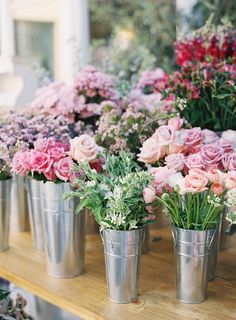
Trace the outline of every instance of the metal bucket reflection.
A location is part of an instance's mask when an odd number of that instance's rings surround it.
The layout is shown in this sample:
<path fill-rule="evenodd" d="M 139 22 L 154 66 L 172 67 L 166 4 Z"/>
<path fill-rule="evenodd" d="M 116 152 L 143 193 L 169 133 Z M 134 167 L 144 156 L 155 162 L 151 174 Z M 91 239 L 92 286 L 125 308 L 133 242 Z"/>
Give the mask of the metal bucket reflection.
<path fill-rule="evenodd" d="M 215 279 L 216 277 L 216 273 L 218 256 L 220 244 L 220 239 L 221 229 L 222 223 L 220 223 L 218 227 L 216 229 L 216 233 L 213 239 L 212 243 L 212 247 L 209 255 L 208 268 L 208 281 L 211 281 Z"/>
<path fill-rule="evenodd" d="M 208 271 L 208 258 L 216 231 L 215 229 L 199 231 L 195 230 L 188 230 L 182 229 L 172 226 L 172 229 L 175 246 L 175 260 L 176 282 L 176 296 L 178 300 L 187 303 L 199 303 L 204 301 L 207 297 Z"/>
<path fill-rule="evenodd" d="M 9 239 L 10 219 L 10 203 L 11 199 L 10 197 L 11 193 L 11 189 L 12 183 L 11 179 L 7 179 L 9 180 L 4 180 L 0 181 L 0 251 L 3 251 L 8 250 L 9 246 Z"/>
<path fill-rule="evenodd" d="M 29 212 L 30 224 L 31 233 L 32 235 L 33 247 L 37 249 L 42 250 L 44 249 L 44 242 L 43 221 L 42 215 L 41 200 L 41 186 L 43 183 L 42 181 L 38 181 L 34 179 L 30 178 L 27 178 L 26 182 Z"/>
<path fill-rule="evenodd" d="M 75 210 L 78 204 L 78 201 L 70 200 L 65 201 L 61 200 L 62 194 L 71 190 L 69 183 L 64 183 L 56 184 L 52 182 L 47 182 L 41 185 L 42 206 L 45 241 L 45 246 L 47 261 L 47 273 L 52 276 L 57 277 L 73 277 L 81 274 L 84 270 L 85 242 L 85 214 L 84 213 L 75 214 Z"/>
<path fill-rule="evenodd" d="M 128 303 L 137 300 L 139 271 L 141 254 L 141 247 L 143 239 L 143 229 L 138 229 L 127 231 L 120 231 L 105 229 L 101 232 L 104 245 L 105 262 L 106 270 L 106 275 L 108 290 L 108 297 L 110 301 L 117 303 Z"/>
<path fill-rule="evenodd" d="M 11 229 L 16 232 L 26 232 L 30 230 L 29 221 L 28 207 L 27 196 L 27 192 L 25 187 L 26 183 L 26 178 L 15 174 L 12 179 L 11 200 Z"/>

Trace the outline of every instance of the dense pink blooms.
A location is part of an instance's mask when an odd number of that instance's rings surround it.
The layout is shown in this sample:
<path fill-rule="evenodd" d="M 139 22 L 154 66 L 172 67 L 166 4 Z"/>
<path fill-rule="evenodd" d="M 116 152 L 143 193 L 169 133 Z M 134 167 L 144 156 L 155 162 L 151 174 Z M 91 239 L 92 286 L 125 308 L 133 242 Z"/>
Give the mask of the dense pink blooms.
<path fill-rule="evenodd" d="M 31 171 L 33 172 L 35 171 L 41 173 L 48 173 L 51 168 L 53 164 L 53 159 L 51 159 L 50 155 L 46 153 L 34 150 L 31 150 L 30 157 L 30 163 Z"/>
<path fill-rule="evenodd" d="M 203 142 L 203 136 L 202 132 L 200 128 L 192 128 L 194 129 L 189 129 L 185 131 L 185 135 L 184 142 L 186 145 L 190 153 L 194 153 L 199 152 Z"/>
<path fill-rule="evenodd" d="M 185 162 L 185 166 L 187 170 L 186 169 L 187 173 L 189 169 L 204 169 L 205 166 L 202 158 L 201 154 L 197 153 L 195 154 L 190 154 L 186 157 Z"/>
<path fill-rule="evenodd" d="M 24 175 L 31 169 L 30 160 L 31 156 L 29 151 L 17 151 L 15 155 L 12 162 L 12 170 L 22 176 L 26 176 Z"/>
<path fill-rule="evenodd" d="M 147 70 L 142 73 L 139 81 L 137 86 L 146 94 L 161 92 L 168 87 L 168 74 L 167 74 L 160 68 L 158 68 L 154 70 Z"/>

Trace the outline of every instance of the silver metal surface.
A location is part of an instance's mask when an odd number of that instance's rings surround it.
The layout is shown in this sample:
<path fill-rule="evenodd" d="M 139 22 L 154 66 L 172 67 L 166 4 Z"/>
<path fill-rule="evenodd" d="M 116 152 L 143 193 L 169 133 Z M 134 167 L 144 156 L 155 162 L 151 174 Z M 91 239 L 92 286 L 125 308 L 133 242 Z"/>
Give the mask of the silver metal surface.
<path fill-rule="evenodd" d="M 222 223 L 220 223 L 216 230 L 216 233 L 214 237 L 212 242 L 212 246 L 208 259 L 208 281 L 212 281 L 216 278 L 216 274 L 218 258 L 219 251 L 220 245 L 220 236 L 222 227 Z"/>
<path fill-rule="evenodd" d="M 26 179 L 26 183 L 28 202 L 29 212 L 31 235 L 32 234 L 33 247 L 40 250 L 44 250 L 44 242 L 43 221 L 41 203 L 41 188 L 40 188 L 43 183 L 42 181 L 38 181 L 29 177 Z"/>
<path fill-rule="evenodd" d="M 42 206 L 45 241 L 45 246 L 47 261 L 47 273 L 52 276 L 57 277 L 73 277 L 81 274 L 84 270 L 85 242 L 85 216 L 84 212 L 75 215 L 75 209 L 78 204 L 77 198 L 74 200 L 69 200 L 63 201 L 61 198 L 63 193 L 70 191 L 70 187 L 69 183 L 64 183 L 56 184 L 52 182 L 47 182 L 41 185 Z"/>
<path fill-rule="evenodd" d="M 175 246 L 175 260 L 176 282 L 176 296 L 178 300 L 187 303 L 200 303 L 207 299 L 208 271 L 208 257 L 211 250 L 213 240 L 216 233 L 216 229 L 206 230 L 202 231 L 182 229 L 172 226 L 172 230 Z"/>
<path fill-rule="evenodd" d="M 150 229 L 148 224 L 147 226 L 145 226 L 143 230 L 144 234 L 144 238 L 141 250 L 142 255 L 143 254 L 147 254 L 149 251 L 149 247 L 150 233 Z"/>
<path fill-rule="evenodd" d="M 6 180 L 0 181 L 0 251 L 3 251 L 8 250 L 9 246 L 9 239 L 10 219 L 10 203 L 11 197 L 10 199 L 11 191 L 12 181 L 13 180 L 10 179 Z"/>
<path fill-rule="evenodd" d="M 104 245 L 105 262 L 106 270 L 106 275 L 108 291 L 108 297 L 110 301 L 117 303 L 128 303 L 137 300 L 139 270 L 140 266 L 141 248 L 143 237 L 143 229 L 138 229 L 127 231 L 120 231 L 105 229 L 101 233 Z"/>
<path fill-rule="evenodd" d="M 18 175 L 14 174 L 12 178 L 11 200 L 11 229 L 16 232 L 26 232 L 30 230 L 29 219 L 28 209 L 27 192 L 25 187 L 26 183 L 26 178 Z"/>

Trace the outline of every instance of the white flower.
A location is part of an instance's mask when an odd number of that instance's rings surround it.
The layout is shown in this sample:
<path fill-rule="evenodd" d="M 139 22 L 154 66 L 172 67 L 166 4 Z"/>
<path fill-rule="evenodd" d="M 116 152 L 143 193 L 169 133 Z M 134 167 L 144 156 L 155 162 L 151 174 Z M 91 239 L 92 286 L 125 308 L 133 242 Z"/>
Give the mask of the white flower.
<path fill-rule="evenodd" d="M 175 189 L 178 188 L 178 190 L 180 194 L 184 194 L 184 178 L 181 172 L 178 172 L 174 174 L 169 176 L 167 179 L 167 184 L 168 182 L 169 186 Z"/>
<path fill-rule="evenodd" d="M 226 200 L 225 205 L 228 207 L 235 207 L 236 205 L 236 189 L 232 189 L 228 191 L 226 195 Z"/>
<path fill-rule="evenodd" d="M 215 195 L 208 195 L 207 198 L 207 202 L 215 207 L 220 207 L 221 205 L 221 198 L 214 194 Z"/>
<path fill-rule="evenodd" d="M 133 220 L 134 221 L 130 221 L 130 224 L 129 228 L 130 230 L 133 229 L 137 228 L 137 221 Z"/>

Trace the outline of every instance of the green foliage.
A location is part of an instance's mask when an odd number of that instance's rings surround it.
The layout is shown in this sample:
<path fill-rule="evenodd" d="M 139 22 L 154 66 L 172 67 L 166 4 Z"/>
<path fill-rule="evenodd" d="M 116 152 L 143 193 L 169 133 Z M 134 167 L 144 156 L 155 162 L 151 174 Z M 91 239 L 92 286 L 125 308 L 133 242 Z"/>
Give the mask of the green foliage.
<path fill-rule="evenodd" d="M 88 207 L 92 212 L 96 220 L 103 228 L 107 228 L 115 230 L 129 230 L 140 227 L 149 223 L 148 218 L 148 213 L 145 209 L 145 204 L 143 198 L 143 189 L 148 185 L 151 180 L 150 174 L 145 171 L 141 171 L 139 167 L 130 155 L 122 151 L 118 156 L 104 155 L 105 162 L 103 173 L 97 173 L 93 168 L 92 170 L 87 162 L 83 162 L 80 166 L 76 166 L 74 170 L 83 170 L 87 178 L 86 180 L 82 179 L 76 181 L 77 189 L 64 195 L 65 200 L 72 197 L 79 197 L 80 203 L 76 212 L 80 212 L 84 207 Z"/>

